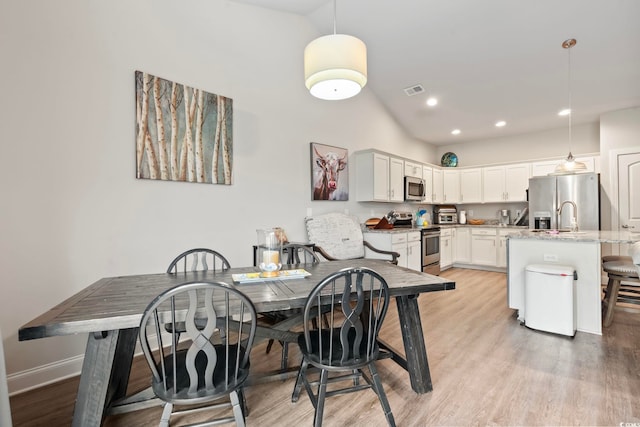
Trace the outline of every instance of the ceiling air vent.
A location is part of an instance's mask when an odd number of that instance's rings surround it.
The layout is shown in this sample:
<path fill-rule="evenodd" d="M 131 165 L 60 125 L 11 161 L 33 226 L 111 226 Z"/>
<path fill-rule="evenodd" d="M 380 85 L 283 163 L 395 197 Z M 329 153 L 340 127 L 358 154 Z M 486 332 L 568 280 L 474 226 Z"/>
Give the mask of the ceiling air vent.
<path fill-rule="evenodd" d="M 422 85 L 418 84 L 404 89 L 404 91 L 407 95 L 408 96 L 412 96 L 421 93 L 425 91 Z"/>

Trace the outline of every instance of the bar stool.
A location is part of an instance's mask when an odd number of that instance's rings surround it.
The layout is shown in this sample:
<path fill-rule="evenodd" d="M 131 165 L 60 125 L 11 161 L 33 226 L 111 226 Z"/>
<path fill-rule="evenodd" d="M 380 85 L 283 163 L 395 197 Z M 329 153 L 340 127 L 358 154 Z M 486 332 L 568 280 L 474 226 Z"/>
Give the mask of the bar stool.
<path fill-rule="evenodd" d="M 636 260 L 640 255 L 640 242 L 633 245 L 630 251 L 633 256 L 607 256 L 603 257 L 603 269 L 608 275 L 608 284 L 602 304 L 603 324 L 606 328 L 612 323 L 614 311 L 617 303 L 623 303 L 640 305 L 640 283 L 639 268 L 636 262 L 640 264 L 640 259 Z M 624 307 L 626 311 L 640 312 L 640 310 Z"/>

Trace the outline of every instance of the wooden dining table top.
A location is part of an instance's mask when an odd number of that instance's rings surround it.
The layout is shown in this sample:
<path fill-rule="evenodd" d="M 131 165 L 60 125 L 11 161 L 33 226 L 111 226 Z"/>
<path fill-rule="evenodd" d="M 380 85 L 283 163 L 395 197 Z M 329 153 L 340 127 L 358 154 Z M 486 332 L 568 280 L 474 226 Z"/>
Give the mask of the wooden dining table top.
<path fill-rule="evenodd" d="M 257 267 L 232 268 L 224 271 L 201 271 L 172 274 L 166 273 L 134 275 L 102 278 L 21 327 L 19 331 L 19 341 L 55 336 L 105 331 L 138 327 L 144 310 L 148 304 L 155 296 L 172 287 L 186 282 L 201 281 L 224 282 L 243 292 L 254 304 L 258 312 L 267 312 L 302 307 L 311 289 L 324 278 L 330 274 L 344 268 L 365 267 L 373 269 L 386 280 L 392 296 L 413 295 L 429 292 L 455 289 L 455 282 L 444 278 L 397 266 L 383 260 L 357 259 L 310 264 L 286 265 L 282 269 L 302 268 L 312 274 L 303 278 L 291 278 L 249 283 L 235 283 L 231 275 L 260 271 Z"/>

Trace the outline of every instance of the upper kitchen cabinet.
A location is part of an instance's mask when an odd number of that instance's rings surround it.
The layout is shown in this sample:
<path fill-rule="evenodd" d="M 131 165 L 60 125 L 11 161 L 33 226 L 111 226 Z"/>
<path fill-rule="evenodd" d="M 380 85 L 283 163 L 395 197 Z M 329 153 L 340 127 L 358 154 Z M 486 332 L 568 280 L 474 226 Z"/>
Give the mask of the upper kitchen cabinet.
<path fill-rule="evenodd" d="M 460 181 L 460 192 L 459 203 L 478 203 L 482 202 L 482 168 L 473 168 L 471 169 L 462 169 L 459 171 Z"/>
<path fill-rule="evenodd" d="M 424 203 L 434 203 L 434 178 L 433 171 L 434 173 L 434 168 L 430 166 L 422 165 L 422 175 L 424 182 L 425 188 L 425 192 Z M 440 187 L 442 182 L 440 178 Z"/>
<path fill-rule="evenodd" d="M 404 160 L 404 175 L 407 176 L 418 178 L 423 178 L 423 169 L 422 164 L 420 164 Z"/>
<path fill-rule="evenodd" d="M 545 176 L 549 174 L 554 172 L 556 167 L 563 159 L 554 160 L 540 161 L 531 163 L 531 176 Z M 599 173 L 599 156 L 589 156 L 587 157 L 576 157 L 575 160 L 585 163 L 587 170 L 586 172 L 592 172 Z"/>
<path fill-rule="evenodd" d="M 404 199 L 404 161 L 400 159 L 378 152 L 373 151 L 355 152 L 356 178 L 356 201 L 363 201 L 394 202 L 402 202 Z"/>
<path fill-rule="evenodd" d="M 460 203 L 460 177 L 459 170 L 455 169 L 443 169 L 443 198 L 442 202 L 450 204 L 456 203 Z"/>
<path fill-rule="evenodd" d="M 389 200 L 392 202 L 404 202 L 404 161 L 398 158 L 390 157 L 389 180 L 389 190 L 390 188 Z"/>
<path fill-rule="evenodd" d="M 432 170 L 432 192 L 431 203 L 444 203 L 444 197 L 443 176 L 443 172 L 441 169 L 433 167 Z M 427 202 L 429 201 L 427 198 Z M 424 175 L 424 169 L 423 172 Z"/>
<path fill-rule="evenodd" d="M 528 187 L 528 181 L 530 177 L 530 166 L 527 162 L 520 164 L 506 165 L 483 168 L 483 202 L 503 202 L 526 201 L 526 190 Z"/>

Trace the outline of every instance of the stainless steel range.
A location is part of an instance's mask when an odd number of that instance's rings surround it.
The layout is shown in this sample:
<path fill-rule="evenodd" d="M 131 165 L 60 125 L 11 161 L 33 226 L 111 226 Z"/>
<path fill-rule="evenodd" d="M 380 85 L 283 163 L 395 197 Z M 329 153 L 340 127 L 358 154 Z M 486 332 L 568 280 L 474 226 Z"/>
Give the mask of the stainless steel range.
<path fill-rule="evenodd" d="M 422 229 L 422 271 L 429 274 L 438 275 L 440 274 L 440 227 L 430 227 L 428 228 Z"/>

